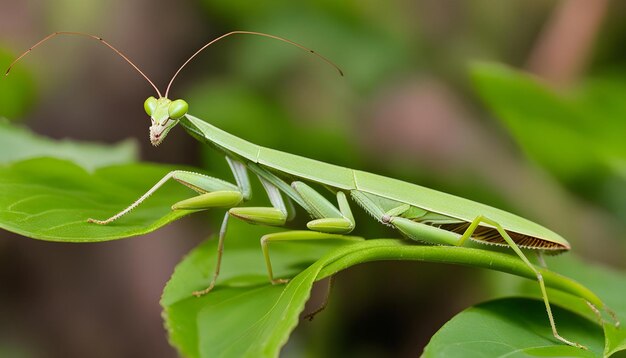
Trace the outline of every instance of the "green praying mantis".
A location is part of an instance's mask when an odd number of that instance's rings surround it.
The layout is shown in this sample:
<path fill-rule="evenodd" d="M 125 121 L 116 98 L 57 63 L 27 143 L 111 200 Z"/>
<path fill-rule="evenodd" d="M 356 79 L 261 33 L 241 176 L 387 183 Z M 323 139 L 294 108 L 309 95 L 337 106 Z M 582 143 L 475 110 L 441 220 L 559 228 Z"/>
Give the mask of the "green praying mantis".
<path fill-rule="evenodd" d="M 538 224 L 513 214 L 476 202 L 406 182 L 358 170 L 338 166 L 256 145 L 220 129 L 188 113 L 188 103 L 181 99 L 169 100 L 169 91 L 175 78 L 190 61 L 205 49 L 220 40 L 235 34 L 257 35 L 285 42 L 311 53 L 332 66 L 342 75 L 340 68 L 321 55 L 297 43 L 278 36 L 248 31 L 233 31 L 216 38 L 199 49 L 174 73 L 163 95 L 150 79 L 122 53 L 100 37 L 79 32 L 55 32 L 39 41 L 20 56 L 8 67 L 7 76 L 13 66 L 36 47 L 58 35 L 75 35 L 95 39 L 113 50 L 145 78 L 156 91 L 158 97 L 149 97 L 144 104 L 145 111 L 151 120 L 150 141 L 155 147 L 163 142 L 170 130 L 179 123 L 194 137 L 224 154 L 234 177 L 235 183 L 193 172 L 176 170 L 167 174 L 142 196 L 125 209 L 107 219 L 87 219 L 93 224 L 108 225 L 132 211 L 165 183 L 172 179 L 194 190 L 198 195 L 173 204 L 171 210 L 204 210 L 216 208 L 227 208 L 218 236 L 217 266 L 207 289 L 193 293 L 198 296 L 208 293 L 214 287 L 219 274 L 225 238 L 229 220 L 236 218 L 255 224 L 282 227 L 295 216 L 295 204 L 305 210 L 312 218 L 306 225 L 308 230 L 298 230 L 267 234 L 260 239 L 270 281 L 275 284 L 286 283 L 286 279 L 274 277 L 269 251 L 269 244 L 284 241 L 319 240 L 339 240 L 352 241 L 364 239 L 348 235 L 356 226 L 349 202 L 354 201 L 376 220 L 399 231 L 406 238 L 428 244 L 462 246 L 469 240 L 481 243 L 510 247 L 536 276 L 554 337 L 563 343 L 581 348 L 585 347 L 560 336 L 555 325 L 543 278 L 522 249 L 554 253 L 570 250 L 570 244 L 556 233 Z M 252 194 L 249 173 L 254 174 L 260 181 L 267 194 L 270 205 L 263 207 L 251 207 L 243 206 Z M 313 187 L 328 189 L 336 199 L 336 203 L 331 202 Z"/>

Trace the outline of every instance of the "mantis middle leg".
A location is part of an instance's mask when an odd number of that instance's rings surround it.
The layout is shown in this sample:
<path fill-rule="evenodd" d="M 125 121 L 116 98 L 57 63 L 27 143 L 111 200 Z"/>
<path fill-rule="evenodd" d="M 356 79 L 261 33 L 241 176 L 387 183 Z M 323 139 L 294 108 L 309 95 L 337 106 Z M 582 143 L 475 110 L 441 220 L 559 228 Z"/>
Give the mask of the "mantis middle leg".
<path fill-rule="evenodd" d="M 269 244 L 277 242 L 320 240 L 361 241 L 363 238 L 343 235 L 352 231 L 355 225 L 348 201 L 344 193 L 340 191 L 336 193 L 338 208 L 328 201 L 325 197 L 303 182 L 295 181 L 289 186 L 281 179 L 257 166 L 250 167 L 257 175 L 268 191 L 270 198 L 275 197 L 275 206 L 282 207 L 286 205 L 282 202 L 282 196 L 270 194 L 269 189 L 274 188 L 285 193 L 294 201 L 299 204 L 314 218 L 306 224 L 311 231 L 306 231 L 299 230 L 275 233 L 264 235 L 261 239 L 261 245 L 270 281 L 274 284 L 287 283 L 288 279 L 275 279 L 269 252 Z M 231 210 L 241 211 L 247 208 L 236 208 Z"/>

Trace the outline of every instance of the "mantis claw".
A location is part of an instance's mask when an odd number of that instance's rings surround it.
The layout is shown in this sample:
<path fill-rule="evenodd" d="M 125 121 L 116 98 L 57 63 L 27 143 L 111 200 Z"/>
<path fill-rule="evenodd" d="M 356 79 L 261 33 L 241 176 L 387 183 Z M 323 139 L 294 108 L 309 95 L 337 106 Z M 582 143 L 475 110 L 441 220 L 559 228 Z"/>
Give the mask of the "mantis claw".
<path fill-rule="evenodd" d="M 192 292 L 192 295 L 197 298 L 201 297 L 202 296 L 207 293 L 209 293 L 205 290 L 200 290 L 202 291 L 196 291 Z"/>
<path fill-rule="evenodd" d="M 192 295 L 198 298 L 206 294 L 207 294 L 213 289 L 214 285 L 212 283 L 210 286 L 202 290 L 192 292 Z"/>
<path fill-rule="evenodd" d="M 107 221 L 105 220 L 101 220 L 90 218 L 88 218 L 87 221 L 89 223 L 93 223 L 101 225 L 103 225 L 107 224 Z"/>
<path fill-rule="evenodd" d="M 555 331 L 553 331 L 553 334 L 556 339 L 568 345 L 581 349 L 585 350 L 589 350 L 589 348 L 581 344 L 574 342 L 568 340 L 562 337 Z"/>
<path fill-rule="evenodd" d="M 271 282 L 273 285 L 284 284 L 289 282 L 289 279 L 272 279 Z"/>
<path fill-rule="evenodd" d="M 618 328 L 620 327 L 620 321 L 615 312 L 609 308 L 605 306 L 604 308 L 605 310 L 613 320 L 615 324 L 615 327 Z"/>

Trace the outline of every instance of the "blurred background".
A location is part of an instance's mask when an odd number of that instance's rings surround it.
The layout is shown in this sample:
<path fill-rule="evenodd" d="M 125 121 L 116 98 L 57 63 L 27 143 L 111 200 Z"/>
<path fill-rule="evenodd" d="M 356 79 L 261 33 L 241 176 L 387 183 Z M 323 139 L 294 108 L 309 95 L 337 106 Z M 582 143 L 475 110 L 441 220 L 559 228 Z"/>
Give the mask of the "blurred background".
<path fill-rule="evenodd" d="M 626 218 L 626 35 L 626 2 L 601 0 L 528 1 L 448 0 L 340 1 L 138 0 L 26 1 L 0 0 L 0 63 L 4 69 L 18 54 L 52 31 L 81 31 L 99 35 L 124 52 L 163 90 L 173 73 L 195 50 L 213 38 L 233 30 L 262 31 L 307 45 L 336 63 L 346 72 L 343 78 L 314 56 L 276 41 L 252 36 L 232 37 L 210 48 L 180 73 L 170 97 L 187 99 L 192 114 L 255 143 L 324 161 L 383 174 L 497 206 L 539 222 L 568 238 L 578 256 L 624 269 Z M 214 232 L 222 213 L 215 213 L 212 224 L 190 217 L 143 237 L 90 245 L 62 244 L 30 240 L 5 232 L 0 233 L 0 357 L 175 357 L 162 325 L 158 298 L 174 267 L 187 251 Z M 55 39 L 26 58 L 10 77 L 0 79 L 0 115 L 48 137 L 114 143 L 130 137 L 138 140 L 142 160 L 202 166 L 219 176 L 231 178 L 222 157 L 209 153 L 178 127 L 158 149 L 148 145 L 148 119 L 141 106 L 153 90 L 129 65 L 96 41 L 68 37 Z M 434 332 L 455 314 L 470 305 L 503 293 L 503 280 L 485 271 L 451 266 L 408 262 L 367 264 L 339 274 L 329 307 L 312 322 L 302 322 L 283 351 L 285 356 L 417 356 Z M 378 237 L 391 235 L 356 208 L 359 235 Z M 313 300 L 325 295 L 321 286 Z"/>

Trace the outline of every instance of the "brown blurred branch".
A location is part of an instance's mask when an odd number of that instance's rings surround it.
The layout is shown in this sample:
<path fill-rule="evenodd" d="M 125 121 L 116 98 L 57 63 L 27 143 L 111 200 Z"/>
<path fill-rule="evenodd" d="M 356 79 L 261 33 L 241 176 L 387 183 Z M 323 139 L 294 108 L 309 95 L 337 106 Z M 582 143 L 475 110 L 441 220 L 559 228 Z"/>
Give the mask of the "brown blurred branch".
<path fill-rule="evenodd" d="M 532 72 L 557 85 L 566 85 L 575 81 L 580 75 L 588 61 L 594 40 L 607 11 L 609 0 L 563 0 L 556 8 L 539 38 L 530 56 L 526 67 Z"/>

